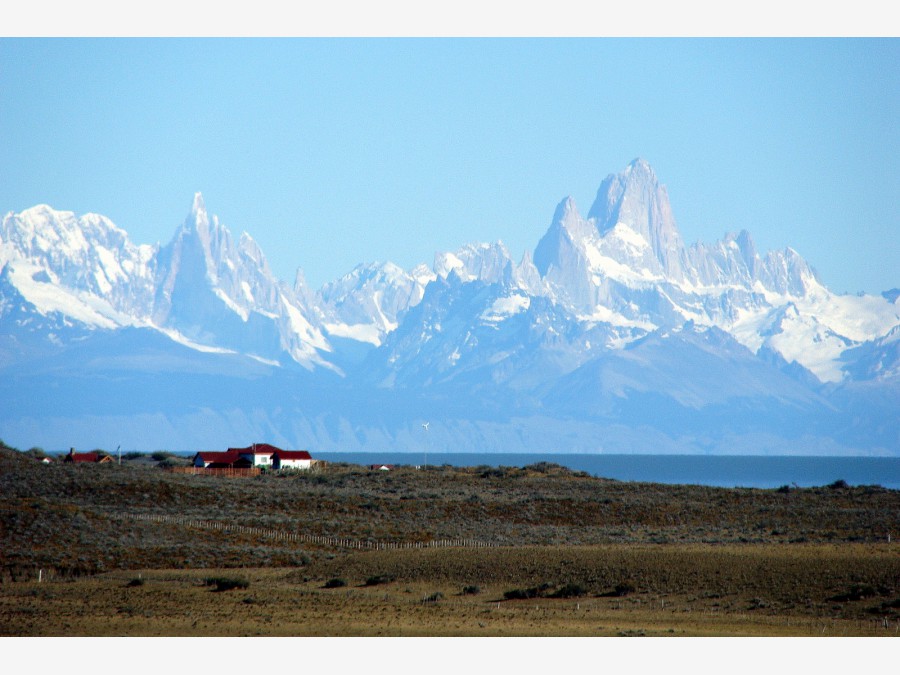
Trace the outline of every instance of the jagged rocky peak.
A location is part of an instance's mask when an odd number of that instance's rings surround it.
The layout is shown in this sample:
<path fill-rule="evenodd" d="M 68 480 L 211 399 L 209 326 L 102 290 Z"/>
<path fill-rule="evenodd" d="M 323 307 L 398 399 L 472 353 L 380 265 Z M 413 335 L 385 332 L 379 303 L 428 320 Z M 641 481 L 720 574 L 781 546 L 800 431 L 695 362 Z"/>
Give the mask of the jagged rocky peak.
<path fill-rule="evenodd" d="M 558 229 L 560 233 L 564 233 L 571 241 L 576 241 L 590 239 L 599 235 L 595 223 L 583 217 L 572 197 L 568 196 L 557 205 L 552 222 L 551 229 Z"/>
<path fill-rule="evenodd" d="M 285 353 L 303 366 L 326 365 L 317 351 L 330 348 L 318 328 L 318 317 L 300 271 L 293 289 L 274 277 L 261 248 L 246 232 L 236 241 L 214 215 L 208 215 L 201 193 L 194 194 L 190 212 L 172 240 L 160 253 L 160 279 L 154 307 L 154 322 L 159 326 L 176 330 L 194 342 L 209 347 L 229 349 L 276 361 Z"/>
<path fill-rule="evenodd" d="M 184 222 L 180 235 L 184 237 L 196 237 L 201 246 L 206 261 L 209 273 L 215 278 L 216 262 L 233 255 L 234 247 L 230 231 L 219 223 L 218 219 L 214 214 L 211 218 L 208 213 L 201 193 L 197 192 L 194 196 L 191 209 Z"/>
<path fill-rule="evenodd" d="M 296 293 L 309 293 L 309 288 L 308 283 L 306 279 L 304 270 L 300 267 L 298 267 L 295 274 L 293 289 Z"/>
<path fill-rule="evenodd" d="M 779 293 L 796 297 L 803 297 L 814 291 L 825 291 L 824 287 L 817 273 L 798 252 L 788 247 L 781 251 L 770 251 L 766 256 L 764 261 L 765 269 L 762 275 L 764 285 L 769 289 Z"/>
<path fill-rule="evenodd" d="M 537 296 L 546 294 L 546 290 L 542 281 L 540 273 L 533 260 L 532 252 L 526 250 L 516 270 L 516 277 L 517 285 L 531 295 Z"/>
<path fill-rule="evenodd" d="M 665 187 L 660 184 L 653 170 L 645 160 L 635 159 L 622 173 L 608 175 L 602 182 L 586 219 L 582 217 L 571 197 L 562 200 L 557 207 L 550 228 L 535 248 L 534 263 L 542 276 L 546 276 L 552 266 L 560 270 L 569 265 L 585 265 L 582 259 L 586 258 L 595 273 L 603 263 L 602 258 L 610 259 L 635 271 L 643 278 L 667 278 L 676 282 L 684 279 L 687 266 L 687 254 L 673 215 Z"/>
<path fill-rule="evenodd" d="M 181 227 L 181 231 L 187 233 L 196 233 L 204 237 L 208 236 L 210 221 L 203 197 L 200 192 L 195 192 L 190 209 Z"/>
<path fill-rule="evenodd" d="M 567 256 L 567 251 L 585 241 L 596 237 L 598 233 L 593 223 L 584 219 L 581 215 L 573 198 L 569 196 L 562 200 L 556 207 L 549 229 L 537 244 L 532 261 L 541 276 L 545 276 L 551 266 L 562 267 Z"/>
<path fill-rule="evenodd" d="M 273 285 L 275 281 L 263 251 L 247 232 L 243 232 L 236 242 L 229 229 L 220 223 L 218 217 L 208 213 L 202 194 L 197 192 L 194 196 L 189 214 L 171 242 L 167 247 L 184 264 L 189 257 L 206 269 L 207 276 L 213 284 L 236 285 L 246 282 L 255 287 Z M 244 295 L 239 292 L 235 296 Z"/>
<path fill-rule="evenodd" d="M 268 267 L 267 261 L 261 249 L 255 240 L 246 231 L 241 234 L 239 241 L 239 248 L 243 255 L 252 261 L 257 263 L 261 267 Z"/>
<path fill-rule="evenodd" d="M 742 284 L 750 288 L 763 272 L 763 262 L 757 251 L 751 235 L 746 230 L 736 233 L 728 233 L 720 240 L 711 245 L 697 242 L 688 249 L 688 257 L 690 261 L 690 274 L 694 282 L 707 286 L 727 284 Z"/>
<path fill-rule="evenodd" d="M 398 311 L 402 311 L 415 293 L 416 281 L 400 267 L 392 263 L 373 262 L 357 265 L 353 270 L 334 281 L 324 284 L 317 293 L 318 304 L 328 316 L 331 323 L 361 324 L 374 322 L 382 326 L 392 324 Z"/>
<path fill-rule="evenodd" d="M 194 195 L 190 211 L 170 243 L 163 248 L 160 257 L 161 282 L 156 311 L 160 323 L 171 308 L 169 302 L 178 287 L 196 303 L 196 294 L 203 288 L 210 290 L 216 289 L 221 299 L 234 306 L 242 314 L 246 315 L 246 307 L 258 300 L 252 292 L 259 289 L 258 276 L 268 277 L 268 267 L 262 252 L 248 236 L 242 238 L 236 247 L 228 229 L 220 224 L 215 216 L 209 217 L 202 195 L 199 191 Z M 273 293 L 265 292 L 260 295 L 270 301 Z M 189 308 L 182 309 L 189 313 Z"/>
<path fill-rule="evenodd" d="M 198 214 L 206 214 L 206 208 L 204 199 L 201 192 L 196 192 L 194 195 L 191 210 L 191 215 Z"/>
<path fill-rule="evenodd" d="M 513 278 L 515 266 L 505 245 L 500 241 L 491 243 L 469 244 L 452 253 L 448 252 L 435 254 L 434 272 L 438 277 L 447 278 L 453 272 L 464 281 L 478 280 L 487 283 L 508 282 Z"/>
<path fill-rule="evenodd" d="M 626 226 L 646 242 L 650 247 L 663 272 L 670 278 L 681 279 L 684 272 L 685 252 L 683 243 L 673 215 L 665 186 L 660 184 L 653 169 L 645 160 L 639 158 L 632 161 L 622 173 L 610 175 L 602 182 L 593 205 L 588 213 L 588 218 L 594 221 L 601 236 L 605 236 L 619 226 Z"/>
<path fill-rule="evenodd" d="M 77 217 L 72 211 L 57 211 L 44 203 L 16 214 L 11 212 L 5 216 L 0 227 L 0 243 L 5 241 L 15 246 L 19 254 L 37 259 L 61 259 L 66 257 L 75 259 L 100 245 L 109 249 L 137 249 L 130 241 L 126 232 L 118 227 L 110 219 L 98 214 L 90 213 Z"/>
<path fill-rule="evenodd" d="M 724 246 L 737 251 L 747 268 L 752 273 L 755 269 L 759 259 L 755 244 L 750 233 L 746 230 L 742 230 L 737 233 L 727 233 L 723 241 Z"/>
<path fill-rule="evenodd" d="M 400 290 L 409 293 L 418 282 L 413 276 L 394 263 L 373 262 L 359 264 L 353 270 L 334 281 L 324 284 L 318 293 L 322 301 L 327 304 L 341 304 L 350 296 L 361 294 L 370 295 L 377 293 L 383 294 L 394 293 Z"/>
<path fill-rule="evenodd" d="M 95 296 L 119 312 L 142 317 L 148 311 L 156 247 L 133 245 L 126 232 L 104 216 L 90 213 L 77 217 L 72 211 L 57 211 L 43 203 L 19 213 L 8 213 L 0 225 L 0 264 L 6 259 L 37 283 L 44 283 L 81 293 L 86 292 Z"/>
<path fill-rule="evenodd" d="M 651 228 L 655 225 L 666 225 L 674 227 L 674 220 L 671 216 L 671 212 L 665 187 L 660 184 L 651 166 L 644 160 L 639 158 L 632 161 L 625 170 L 617 174 L 609 174 L 602 182 L 587 217 L 596 220 L 598 231 L 603 234 L 620 222 L 628 224 L 641 233 L 649 236 Z M 659 222 L 662 215 L 669 216 L 663 222 Z"/>

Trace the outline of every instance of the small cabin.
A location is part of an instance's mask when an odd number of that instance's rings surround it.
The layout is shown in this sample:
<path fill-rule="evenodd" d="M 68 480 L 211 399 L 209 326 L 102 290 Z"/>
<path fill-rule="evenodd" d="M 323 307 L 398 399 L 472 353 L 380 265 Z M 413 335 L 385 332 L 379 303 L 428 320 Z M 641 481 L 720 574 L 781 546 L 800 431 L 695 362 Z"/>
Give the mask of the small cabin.
<path fill-rule="evenodd" d="M 72 447 L 68 454 L 63 457 L 63 462 L 88 463 L 111 463 L 113 460 L 111 456 L 107 455 L 102 455 L 97 452 L 76 453 Z"/>

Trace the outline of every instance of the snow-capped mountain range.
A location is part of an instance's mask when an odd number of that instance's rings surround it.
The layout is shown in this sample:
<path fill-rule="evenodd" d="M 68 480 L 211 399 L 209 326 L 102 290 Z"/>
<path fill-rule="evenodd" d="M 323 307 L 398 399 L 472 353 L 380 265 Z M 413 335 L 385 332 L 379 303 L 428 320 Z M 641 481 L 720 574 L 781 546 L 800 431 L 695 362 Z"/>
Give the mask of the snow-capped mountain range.
<path fill-rule="evenodd" d="M 300 270 L 291 286 L 273 276 L 262 250 L 246 232 L 235 238 L 196 194 L 188 215 L 166 246 L 137 245 L 109 219 L 95 214 L 77 215 L 42 205 L 4 216 L 0 230 L 0 389 L 0 437 L 28 444 L 101 445 L 107 435 L 140 433 L 142 443 L 179 450 L 261 440 L 329 450 L 415 450 L 423 442 L 415 431 L 420 420 L 433 419 L 436 439 L 455 450 L 712 452 L 900 454 L 900 294 L 843 296 L 829 291 L 806 261 L 792 248 L 760 254 L 746 230 L 711 244 L 684 244 L 664 189 L 647 162 L 635 159 L 624 171 L 604 179 L 585 217 L 569 197 L 558 205 L 545 235 L 518 263 L 501 242 L 467 245 L 408 271 L 389 262 L 364 264 L 318 290 L 309 289 Z"/>

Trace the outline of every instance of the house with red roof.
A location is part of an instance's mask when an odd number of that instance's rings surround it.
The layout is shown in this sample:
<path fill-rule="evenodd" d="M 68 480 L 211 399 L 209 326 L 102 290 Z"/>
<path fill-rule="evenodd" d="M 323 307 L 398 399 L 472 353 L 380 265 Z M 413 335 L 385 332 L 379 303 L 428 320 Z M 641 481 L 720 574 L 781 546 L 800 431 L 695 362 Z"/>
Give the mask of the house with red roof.
<path fill-rule="evenodd" d="M 227 452 L 236 452 L 241 458 L 249 461 L 253 467 L 268 468 L 273 466 L 273 454 L 281 450 L 277 447 L 266 443 L 257 443 L 245 448 L 229 448 Z"/>
<path fill-rule="evenodd" d="M 86 463 L 109 463 L 113 461 L 111 456 L 107 455 L 102 455 L 97 452 L 76 453 L 72 447 L 68 454 L 63 457 L 63 462 Z"/>
<path fill-rule="evenodd" d="M 112 458 L 108 455 L 102 455 L 98 452 L 75 452 L 75 448 L 69 448 L 69 454 L 63 457 L 63 462 L 77 462 L 79 463 L 86 462 L 94 464 L 103 464 L 107 462 L 112 462 Z"/>
<path fill-rule="evenodd" d="M 243 448 L 231 448 L 223 452 L 198 452 L 194 458 L 194 466 L 204 468 L 270 468 L 274 470 L 280 470 L 289 468 L 298 469 L 310 469 L 313 461 L 309 452 L 305 451 L 284 450 L 272 445 L 264 443 L 259 443 Z"/>

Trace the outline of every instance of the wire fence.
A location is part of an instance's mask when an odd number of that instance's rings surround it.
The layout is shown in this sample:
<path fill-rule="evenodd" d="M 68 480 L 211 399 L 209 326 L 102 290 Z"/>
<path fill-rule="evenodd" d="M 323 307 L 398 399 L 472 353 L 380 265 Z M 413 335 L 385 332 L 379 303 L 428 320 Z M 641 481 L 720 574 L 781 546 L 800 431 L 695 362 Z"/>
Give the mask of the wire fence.
<path fill-rule="evenodd" d="M 498 544 L 471 539 L 436 539 L 425 541 L 398 542 L 363 540 L 346 537 L 337 537 L 294 532 L 264 527 L 242 525 L 218 521 L 157 514 L 118 514 L 118 518 L 147 522 L 152 522 L 217 531 L 225 534 L 264 537 L 285 542 L 305 543 L 328 547 L 347 549 L 366 550 L 418 549 L 427 548 L 488 548 L 498 546 Z"/>
<path fill-rule="evenodd" d="M 257 467 L 204 467 L 190 466 L 188 467 L 167 467 L 165 470 L 170 473 L 194 475 L 202 475 L 232 477 L 251 477 L 261 475 L 261 469 Z"/>

